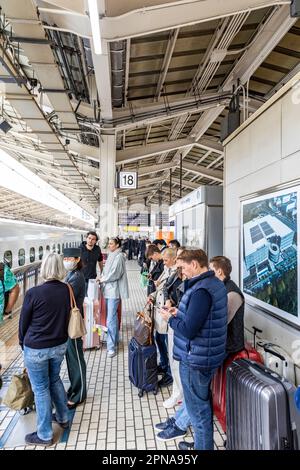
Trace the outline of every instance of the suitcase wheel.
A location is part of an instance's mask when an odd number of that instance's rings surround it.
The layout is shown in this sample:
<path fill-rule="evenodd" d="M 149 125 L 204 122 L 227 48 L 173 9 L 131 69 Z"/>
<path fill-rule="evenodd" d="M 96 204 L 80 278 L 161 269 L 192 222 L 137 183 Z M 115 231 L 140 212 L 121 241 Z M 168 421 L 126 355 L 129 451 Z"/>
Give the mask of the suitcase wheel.
<path fill-rule="evenodd" d="M 139 398 L 142 398 L 143 396 L 143 391 L 141 390 L 139 390 L 138 394 Z"/>

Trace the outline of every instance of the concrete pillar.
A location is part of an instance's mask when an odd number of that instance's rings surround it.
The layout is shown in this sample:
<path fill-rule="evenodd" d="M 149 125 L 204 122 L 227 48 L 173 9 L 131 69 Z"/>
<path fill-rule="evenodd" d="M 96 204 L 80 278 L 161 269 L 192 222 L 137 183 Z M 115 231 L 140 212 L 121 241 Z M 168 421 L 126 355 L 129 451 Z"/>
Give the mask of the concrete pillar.
<path fill-rule="evenodd" d="M 100 207 L 99 214 L 100 218 L 99 223 L 99 229 L 101 241 L 105 240 L 105 238 L 118 235 L 118 206 L 115 200 L 115 183 L 116 161 L 116 140 L 115 135 L 101 135 L 100 140 Z"/>

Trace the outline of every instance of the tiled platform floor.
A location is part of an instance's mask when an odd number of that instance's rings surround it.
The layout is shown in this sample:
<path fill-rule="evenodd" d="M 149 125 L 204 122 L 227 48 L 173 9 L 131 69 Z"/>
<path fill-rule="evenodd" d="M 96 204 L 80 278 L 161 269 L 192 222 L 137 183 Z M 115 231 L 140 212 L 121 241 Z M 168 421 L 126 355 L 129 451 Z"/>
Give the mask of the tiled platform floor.
<path fill-rule="evenodd" d="M 155 439 L 154 424 L 165 420 L 174 413 L 174 409 L 165 410 L 161 403 L 169 396 L 170 392 L 168 388 L 161 389 L 155 397 L 151 392 L 139 400 L 137 391 L 130 383 L 128 379 L 128 343 L 131 338 L 135 312 L 142 308 L 145 302 L 145 292 L 139 285 L 139 271 L 135 260 L 127 263 L 130 291 L 130 299 L 124 303 L 121 330 L 121 340 L 118 355 L 112 359 L 107 358 L 105 343 L 99 350 L 86 351 L 85 356 L 87 364 L 88 396 L 86 403 L 76 409 L 71 429 L 66 440 L 46 450 L 60 449 L 119 450 L 131 449 L 146 450 L 156 450 L 177 449 L 177 445 L 180 440 L 165 443 Z M 20 419 L 16 413 L 0 404 L 0 446 L 8 448 L 10 440 L 4 443 L 6 429 L 12 427 L 12 433 L 17 426 L 20 435 L 20 426 L 27 420 L 33 422 L 32 413 Z M 5 372 L 3 377 L 5 382 L 4 386 L 0 393 L 3 395 L 13 373 L 20 372 L 22 368 L 22 356 L 20 352 L 16 359 Z M 224 435 L 218 422 L 214 422 L 215 431 L 214 435 L 215 449 L 224 449 Z M 24 442 L 20 442 L 12 449 L 44 449 L 41 447 L 25 446 Z M 67 388 L 68 382 L 68 376 L 65 362 L 62 369 L 62 376 Z M 15 332 L 11 331 L 12 338 L 16 341 Z M 190 432 L 185 439 L 192 440 Z M 13 323 L 6 323 L 11 330 Z"/>

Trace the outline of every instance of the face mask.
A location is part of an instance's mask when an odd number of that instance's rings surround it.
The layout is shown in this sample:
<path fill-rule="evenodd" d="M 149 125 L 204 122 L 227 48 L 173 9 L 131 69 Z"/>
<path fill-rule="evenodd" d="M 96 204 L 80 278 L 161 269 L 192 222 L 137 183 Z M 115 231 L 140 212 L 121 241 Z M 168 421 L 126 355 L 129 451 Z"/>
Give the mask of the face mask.
<path fill-rule="evenodd" d="M 64 266 L 67 272 L 68 271 L 72 271 L 76 268 L 77 264 L 77 262 L 75 261 L 64 261 Z"/>

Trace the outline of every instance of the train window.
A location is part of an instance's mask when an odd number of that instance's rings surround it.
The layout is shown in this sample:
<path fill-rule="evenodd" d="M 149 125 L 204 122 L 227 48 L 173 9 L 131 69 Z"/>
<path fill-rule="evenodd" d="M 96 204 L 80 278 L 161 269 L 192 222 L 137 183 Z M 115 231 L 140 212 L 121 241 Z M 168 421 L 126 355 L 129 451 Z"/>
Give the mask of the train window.
<path fill-rule="evenodd" d="M 43 247 L 44 246 L 40 246 L 39 249 L 39 260 L 42 260 L 43 256 L 43 250 L 44 252 Z"/>
<path fill-rule="evenodd" d="M 32 247 L 30 249 L 30 261 L 32 264 L 35 260 L 35 249 L 36 248 Z"/>
<path fill-rule="evenodd" d="M 18 262 L 19 266 L 24 266 L 25 264 L 25 251 L 24 249 L 20 249 L 18 253 Z"/>
<path fill-rule="evenodd" d="M 59 243 L 57 246 L 57 250 L 58 254 L 61 254 L 61 246 Z"/>
<path fill-rule="evenodd" d="M 6 251 L 4 254 L 3 260 L 5 264 L 6 263 L 11 269 L 13 260 L 12 252 L 10 251 Z"/>
<path fill-rule="evenodd" d="M 64 250 L 65 246 L 64 242 L 62 245 L 62 250 Z"/>
<path fill-rule="evenodd" d="M 52 246 L 52 252 L 55 253 L 56 251 L 56 246 L 54 243 Z"/>
<path fill-rule="evenodd" d="M 48 244 L 46 247 L 46 251 L 49 252 L 50 252 L 50 247 Z"/>

